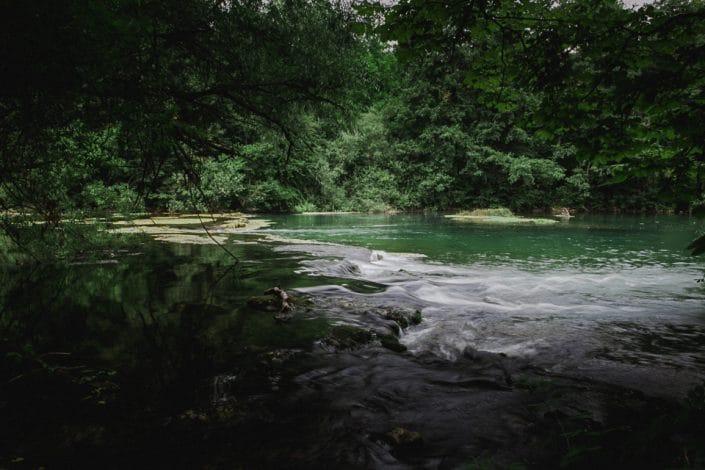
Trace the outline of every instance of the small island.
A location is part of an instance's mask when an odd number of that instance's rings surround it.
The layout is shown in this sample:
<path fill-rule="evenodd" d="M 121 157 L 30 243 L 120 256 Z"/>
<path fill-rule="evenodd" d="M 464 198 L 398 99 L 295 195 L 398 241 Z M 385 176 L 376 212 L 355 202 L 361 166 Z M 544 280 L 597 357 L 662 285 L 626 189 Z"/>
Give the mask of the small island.
<path fill-rule="evenodd" d="M 445 217 L 464 222 L 469 222 L 491 224 L 522 224 L 545 225 L 551 225 L 559 222 L 555 219 L 543 218 L 531 218 L 515 215 L 510 209 L 501 207 L 499 208 L 493 208 L 475 209 L 471 211 L 461 211 L 455 214 L 446 215 Z"/>

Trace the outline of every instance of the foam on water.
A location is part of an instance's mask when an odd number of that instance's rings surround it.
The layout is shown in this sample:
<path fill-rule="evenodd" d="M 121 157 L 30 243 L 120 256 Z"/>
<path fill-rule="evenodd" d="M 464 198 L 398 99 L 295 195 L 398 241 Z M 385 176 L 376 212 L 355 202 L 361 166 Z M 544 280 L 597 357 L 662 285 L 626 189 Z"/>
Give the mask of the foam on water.
<path fill-rule="evenodd" d="M 341 245 L 315 245 L 293 244 L 276 247 L 283 251 L 306 251 L 317 258 L 302 261 L 299 272 L 315 276 L 338 277 L 370 281 L 388 286 L 383 293 L 363 295 L 386 304 L 394 302 L 410 304 L 422 310 L 424 322 L 408 330 L 402 341 L 413 354 L 430 353 L 453 360 L 468 347 L 515 356 L 550 359 L 560 353 L 565 361 L 579 361 L 592 350 L 604 345 L 606 338 L 598 333 L 603 323 L 634 321 L 644 325 L 703 322 L 703 293 L 691 288 L 700 271 L 692 265 L 666 268 L 658 263 L 634 265 L 626 263 L 614 263 L 602 269 L 571 267 L 561 269 L 539 270 L 529 263 L 486 265 L 443 264 L 427 260 L 422 254 L 395 253 Z M 307 291 L 325 295 L 363 296 L 341 288 Z"/>

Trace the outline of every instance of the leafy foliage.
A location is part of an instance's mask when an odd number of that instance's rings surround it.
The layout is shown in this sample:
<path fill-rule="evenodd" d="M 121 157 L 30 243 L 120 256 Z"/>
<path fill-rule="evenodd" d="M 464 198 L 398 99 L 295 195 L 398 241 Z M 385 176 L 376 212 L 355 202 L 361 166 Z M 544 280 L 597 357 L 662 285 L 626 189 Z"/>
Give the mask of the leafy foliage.
<path fill-rule="evenodd" d="M 0 97 L 0 209 L 40 214 L 54 227 L 67 215 L 87 212 L 241 210 L 275 212 L 322 210 L 444 210 L 503 206 L 517 212 L 547 211 L 556 206 L 613 212 L 698 211 L 703 207 L 703 139 L 705 56 L 705 6 L 702 1 L 665 0 L 629 10 L 616 0 L 437 2 L 402 0 L 393 4 L 362 2 L 352 8 L 322 0 L 240 1 L 188 0 L 176 6 L 155 0 L 98 1 L 89 6 L 73 1 L 14 3 L 6 8 L 0 24 L 6 46 L 0 53 L 6 73 Z"/>

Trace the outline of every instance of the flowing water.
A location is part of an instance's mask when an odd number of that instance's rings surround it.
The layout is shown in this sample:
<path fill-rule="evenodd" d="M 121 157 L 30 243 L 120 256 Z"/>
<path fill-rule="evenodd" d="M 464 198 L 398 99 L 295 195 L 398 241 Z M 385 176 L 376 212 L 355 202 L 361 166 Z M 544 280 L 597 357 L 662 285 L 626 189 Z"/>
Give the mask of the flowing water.
<path fill-rule="evenodd" d="M 333 465 L 374 468 L 405 467 L 451 468 L 486 457 L 501 467 L 517 461 L 534 467 L 574 448 L 537 435 L 536 427 L 611 426 L 609 409 L 616 402 L 633 402 L 632 389 L 651 397 L 682 398 L 689 388 L 705 379 L 705 291 L 699 283 L 705 264 L 684 249 L 704 225 L 698 220 L 679 217 L 629 217 L 583 216 L 552 225 L 492 225 L 455 221 L 437 215 L 273 215 L 270 228 L 230 236 L 225 244 L 238 261 L 217 246 L 163 243 L 141 235 L 105 262 L 41 269 L 26 273 L 5 269 L 1 291 L 4 307 L 5 349 L 16 338 L 38 356 L 48 376 L 5 365 L 12 377 L 3 391 L 11 427 L 0 433 L 10 447 L 36 453 L 36 466 L 58 459 L 69 465 L 76 448 L 87 448 L 86 457 L 106 452 L 116 467 L 141 458 L 148 462 L 221 466 L 227 457 L 252 467 L 321 467 Z M 392 309 L 421 312 L 422 322 L 397 331 L 406 351 L 390 351 L 376 341 L 349 348 L 331 348 L 324 339 L 337 324 L 351 325 L 383 335 L 391 331 L 381 314 Z M 274 285 L 305 298 L 289 322 L 280 323 L 245 302 Z M 385 435 L 397 426 L 422 433 L 424 446 L 398 449 Z M 71 432 L 76 420 L 93 431 Z M 92 442 L 86 435 L 112 436 Z M 196 425 L 207 429 L 194 437 Z"/>
<path fill-rule="evenodd" d="M 344 286 L 322 285 L 301 290 L 319 295 L 352 296 L 380 303 L 404 303 L 422 309 L 424 322 L 409 331 L 402 341 L 414 354 L 429 352 L 452 361 L 468 347 L 526 358 L 555 370 L 600 374 L 614 373 L 605 367 L 620 369 L 614 380 L 629 381 L 626 375 L 645 367 L 646 377 L 661 367 L 664 374 L 700 375 L 705 368 L 705 292 L 697 282 L 703 273 L 703 263 L 689 256 L 685 248 L 699 226 L 699 222 L 676 217 L 606 217 L 586 216 L 551 226 L 503 226 L 458 222 L 439 217 L 407 216 L 296 216 L 279 219 L 271 232 L 283 237 L 333 243 L 329 245 L 290 244 L 274 248 L 283 252 L 308 252 L 316 257 L 302 262 L 298 272 L 312 276 L 327 276 L 369 281 L 385 287 L 380 293 L 355 294 Z"/>

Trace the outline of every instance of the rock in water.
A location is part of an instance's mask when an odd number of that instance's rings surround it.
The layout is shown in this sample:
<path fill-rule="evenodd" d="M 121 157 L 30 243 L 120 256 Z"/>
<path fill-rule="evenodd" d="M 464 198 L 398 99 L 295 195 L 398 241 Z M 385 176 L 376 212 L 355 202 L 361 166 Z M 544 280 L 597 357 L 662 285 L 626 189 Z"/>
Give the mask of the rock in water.
<path fill-rule="evenodd" d="M 402 329 L 406 328 L 411 325 L 416 325 L 420 323 L 422 319 L 421 311 L 417 310 L 411 310 L 393 308 L 385 311 L 384 316 L 386 319 L 391 320 L 398 324 Z"/>
<path fill-rule="evenodd" d="M 385 434 L 387 442 L 394 447 L 400 447 L 419 446 L 424 442 L 420 433 L 408 430 L 402 427 L 397 427 Z"/>
<path fill-rule="evenodd" d="M 379 338 L 382 346 L 386 348 L 395 352 L 403 352 L 407 351 L 407 347 L 399 342 L 399 339 L 394 335 L 380 335 Z"/>
<path fill-rule="evenodd" d="M 280 309 L 278 303 L 275 298 L 270 295 L 256 295 L 247 299 L 247 306 L 256 310 L 267 312 L 275 312 Z"/>
<path fill-rule="evenodd" d="M 372 333 L 364 329 L 358 327 L 347 325 L 338 325 L 333 327 L 322 342 L 338 350 L 354 349 L 372 341 L 373 337 Z"/>

